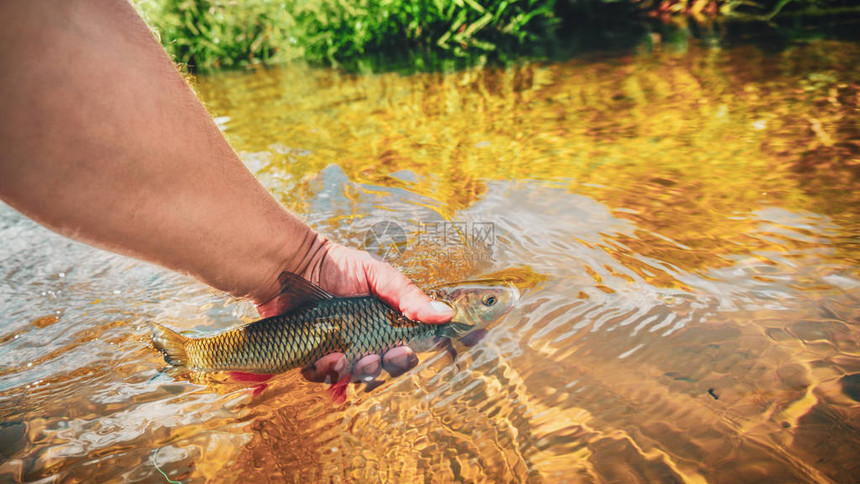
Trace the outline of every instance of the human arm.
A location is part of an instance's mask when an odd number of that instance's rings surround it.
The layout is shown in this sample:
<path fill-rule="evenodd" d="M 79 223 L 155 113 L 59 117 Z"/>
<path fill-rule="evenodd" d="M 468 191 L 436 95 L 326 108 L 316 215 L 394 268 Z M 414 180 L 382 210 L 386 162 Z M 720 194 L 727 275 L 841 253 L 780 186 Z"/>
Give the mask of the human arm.
<path fill-rule="evenodd" d="M 435 312 L 428 298 L 396 270 L 363 254 L 327 241 L 275 201 L 245 167 L 138 15 L 125 0 L 0 1 L 0 118 L 0 197 L 19 211 L 58 232 L 96 246 L 158 264 L 190 275 L 209 285 L 259 304 L 262 315 L 278 310 L 269 302 L 278 293 L 278 276 L 282 271 L 294 272 L 338 295 L 373 292 L 412 318 L 435 324 L 451 318 L 450 312 Z M 325 372 L 331 364 L 323 362 L 317 370 Z"/>

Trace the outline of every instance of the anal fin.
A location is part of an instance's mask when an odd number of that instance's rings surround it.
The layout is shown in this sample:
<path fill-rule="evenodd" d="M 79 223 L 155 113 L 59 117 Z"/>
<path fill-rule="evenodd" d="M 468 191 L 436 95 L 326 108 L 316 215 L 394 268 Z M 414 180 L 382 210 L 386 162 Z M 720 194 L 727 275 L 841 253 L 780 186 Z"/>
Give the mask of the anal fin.
<path fill-rule="evenodd" d="M 349 384 L 351 380 L 351 376 L 347 375 L 331 385 L 327 390 L 331 397 L 334 402 L 340 404 L 346 402 L 347 393 L 347 389 Z"/>

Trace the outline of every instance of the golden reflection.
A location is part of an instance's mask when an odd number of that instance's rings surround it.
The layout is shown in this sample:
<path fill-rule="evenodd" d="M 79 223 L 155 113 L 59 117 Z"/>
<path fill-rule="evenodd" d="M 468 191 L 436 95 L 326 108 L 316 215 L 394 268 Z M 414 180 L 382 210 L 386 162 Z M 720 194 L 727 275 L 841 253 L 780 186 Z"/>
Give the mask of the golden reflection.
<path fill-rule="evenodd" d="M 857 219 L 860 196 L 851 188 L 860 174 L 856 117 L 860 52 L 856 45 L 821 41 L 789 49 L 779 58 L 780 76 L 764 52 L 752 46 L 727 51 L 692 48 L 685 55 L 662 52 L 598 62 L 573 61 L 548 65 L 529 63 L 505 69 L 476 69 L 448 74 L 384 74 L 368 77 L 294 68 L 260 70 L 251 75 L 227 73 L 199 79 L 198 88 L 214 115 L 229 116 L 225 130 L 240 152 L 261 154 L 267 161 L 257 172 L 263 179 L 283 172 L 288 183 L 272 183 L 269 187 L 294 209 L 306 213 L 314 180 L 327 164 L 336 163 L 351 181 L 367 185 L 402 188 L 439 202 L 435 209 L 445 220 L 485 196 L 487 180 L 537 180 L 563 184 L 571 191 L 600 201 L 637 225 L 639 234 L 622 242 L 638 254 L 659 259 L 687 272 L 731 265 L 731 256 L 785 246 L 749 236 L 759 222 L 753 212 L 772 205 L 796 211 L 813 207 L 820 213 L 841 220 Z M 857 260 L 856 244 L 841 244 L 839 256 Z M 655 273 L 648 281 L 664 287 L 678 282 Z M 416 178 L 408 183 L 390 175 L 407 170 Z M 620 254 L 619 262 L 638 270 L 634 262 Z"/>

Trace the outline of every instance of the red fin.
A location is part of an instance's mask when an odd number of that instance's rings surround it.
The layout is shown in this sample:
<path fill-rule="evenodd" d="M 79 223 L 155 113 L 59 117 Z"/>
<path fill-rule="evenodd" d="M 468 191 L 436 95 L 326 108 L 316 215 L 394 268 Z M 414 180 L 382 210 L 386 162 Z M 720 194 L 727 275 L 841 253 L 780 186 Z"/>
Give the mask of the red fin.
<path fill-rule="evenodd" d="M 264 383 L 259 384 L 253 387 L 252 395 L 252 399 L 260 395 L 268 386 L 268 384 Z"/>
<path fill-rule="evenodd" d="M 233 380 L 241 382 L 263 382 L 267 381 L 275 375 L 269 374 L 259 374 L 237 371 L 231 371 L 227 373 Z"/>
<path fill-rule="evenodd" d="M 350 376 L 346 376 L 331 385 L 327 390 L 335 403 L 343 403 L 346 401 L 347 393 L 347 389 L 350 382 L 351 378 Z"/>

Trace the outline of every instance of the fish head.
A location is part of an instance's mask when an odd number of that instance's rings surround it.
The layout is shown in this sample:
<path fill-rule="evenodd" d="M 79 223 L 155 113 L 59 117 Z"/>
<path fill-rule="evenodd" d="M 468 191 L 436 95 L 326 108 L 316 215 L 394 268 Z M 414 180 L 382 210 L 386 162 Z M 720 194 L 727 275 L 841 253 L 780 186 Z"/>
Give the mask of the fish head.
<path fill-rule="evenodd" d="M 495 282 L 477 281 L 438 286 L 432 289 L 429 294 L 435 298 L 450 305 L 455 312 L 451 322 L 466 325 L 473 326 L 495 322 L 511 311 L 514 307 L 519 298 L 519 291 L 512 285 L 502 282 Z"/>

